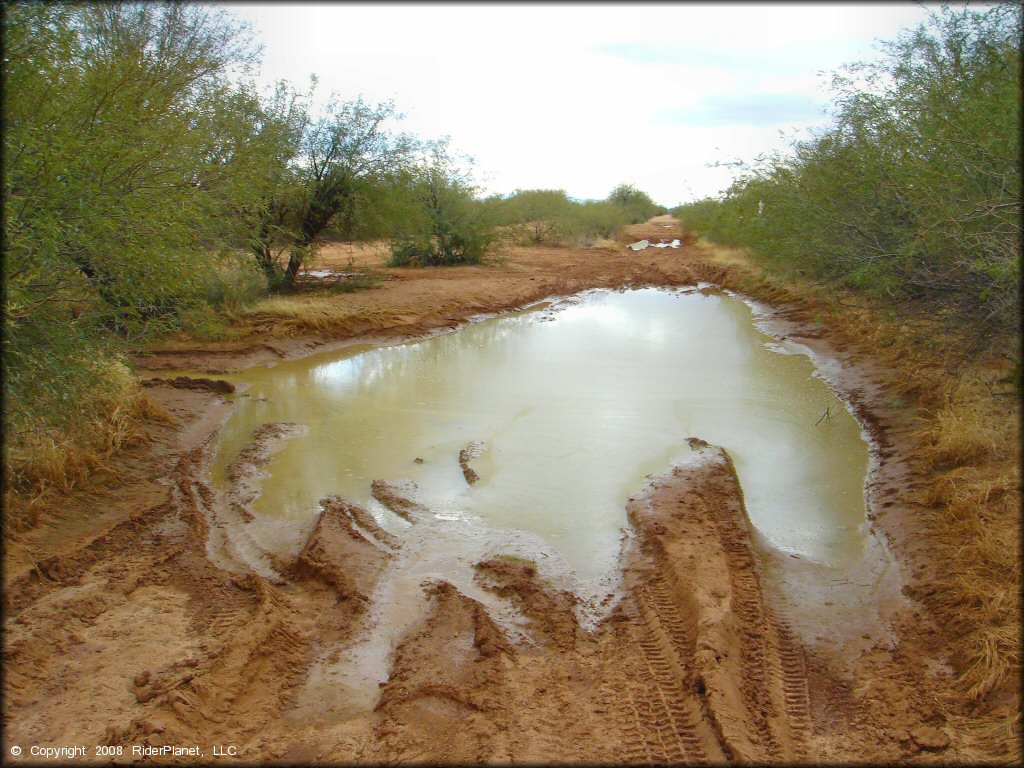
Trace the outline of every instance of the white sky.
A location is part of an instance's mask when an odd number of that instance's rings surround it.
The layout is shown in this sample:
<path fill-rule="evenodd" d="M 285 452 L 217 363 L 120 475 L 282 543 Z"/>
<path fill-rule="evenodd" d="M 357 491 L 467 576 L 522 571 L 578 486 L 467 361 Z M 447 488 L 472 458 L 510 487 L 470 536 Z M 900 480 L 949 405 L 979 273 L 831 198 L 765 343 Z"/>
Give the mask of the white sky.
<path fill-rule="evenodd" d="M 728 185 L 734 170 L 707 166 L 717 161 L 744 160 L 788 144 L 779 132 L 804 134 L 810 126 L 826 123 L 827 74 L 846 63 L 876 56 L 873 40 L 894 38 L 900 29 L 924 21 L 928 11 L 913 3 L 835 4 L 463 4 L 227 4 L 222 7 L 250 22 L 264 49 L 260 83 L 284 79 L 304 91 L 313 72 L 320 78 L 317 94 L 323 100 L 332 90 L 345 100 L 361 95 L 373 102 L 391 99 L 406 117 L 399 126 L 424 138 L 451 137 L 453 150 L 475 158 L 474 176 L 485 192 L 511 193 L 514 189 L 559 188 L 578 198 L 604 198 L 618 182 L 631 182 L 667 207 L 717 193 Z"/>

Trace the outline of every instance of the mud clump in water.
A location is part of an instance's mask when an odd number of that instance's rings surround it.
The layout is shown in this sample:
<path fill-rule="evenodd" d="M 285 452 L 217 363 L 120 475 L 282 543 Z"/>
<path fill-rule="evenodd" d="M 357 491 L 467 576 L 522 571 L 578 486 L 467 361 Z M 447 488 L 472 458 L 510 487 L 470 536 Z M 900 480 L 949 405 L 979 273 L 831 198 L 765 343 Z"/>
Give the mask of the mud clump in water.
<path fill-rule="evenodd" d="M 140 383 L 145 387 L 167 386 L 179 389 L 189 389 L 203 391 L 209 391 L 221 394 L 230 394 L 236 391 L 235 385 L 225 380 L 200 377 L 190 377 L 180 376 L 172 379 L 155 378 L 143 379 Z"/>
<path fill-rule="evenodd" d="M 383 546 L 357 530 L 356 523 L 361 517 L 364 528 L 372 519 L 365 511 L 336 496 L 321 501 L 322 512 L 309 540 L 299 555 L 294 566 L 294 575 L 318 578 L 331 586 L 342 600 L 353 600 L 362 604 L 367 603 L 382 569 L 391 555 Z M 380 534 L 393 541 L 392 537 L 373 524 L 369 531 L 371 536 Z"/>
<path fill-rule="evenodd" d="M 448 582 L 441 581 L 426 586 L 426 594 L 432 601 L 431 611 L 421 624 L 402 641 L 396 651 L 392 673 L 383 691 L 378 710 L 391 710 L 423 698 L 440 698 L 466 714 L 473 709 L 493 709 L 493 703 L 486 700 L 500 695 L 499 667 L 495 665 L 499 654 L 510 652 L 510 645 L 479 603 L 464 595 Z M 445 660 L 440 664 L 439 653 Z"/>
<path fill-rule="evenodd" d="M 580 629 L 574 610 L 578 600 L 572 592 L 565 590 L 555 590 L 539 576 L 535 564 L 518 558 L 497 557 L 476 564 L 476 580 L 483 586 L 501 597 L 511 599 L 531 621 L 529 628 L 536 635 L 538 640 L 563 650 L 571 649 L 575 644 Z"/>
<path fill-rule="evenodd" d="M 371 486 L 371 492 L 374 498 L 395 514 L 409 522 L 413 523 L 430 513 L 425 506 L 407 497 L 416 491 L 415 484 L 410 482 L 404 483 L 395 483 L 382 480 L 374 480 Z"/>
<path fill-rule="evenodd" d="M 470 466 L 470 462 L 481 455 L 485 447 L 483 443 L 478 441 L 474 441 L 461 450 L 459 456 L 459 464 L 468 485 L 472 485 L 479 480 L 479 474 Z"/>
<path fill-rule="evenodd" d="M 279 449 L 284 440 L 303 434 L 308 430 L 304 427 L 293 423 L 267 423 L 257 428 L 249 442 L 227 468 L 227 479 L 237 487 L 250 484 L 258 474 L 258 470 L 269 463 L 274 452 Z M 249 489 L 252 493 L 242 494 L 250 500 L 255 496 L 255 489 Z"/>

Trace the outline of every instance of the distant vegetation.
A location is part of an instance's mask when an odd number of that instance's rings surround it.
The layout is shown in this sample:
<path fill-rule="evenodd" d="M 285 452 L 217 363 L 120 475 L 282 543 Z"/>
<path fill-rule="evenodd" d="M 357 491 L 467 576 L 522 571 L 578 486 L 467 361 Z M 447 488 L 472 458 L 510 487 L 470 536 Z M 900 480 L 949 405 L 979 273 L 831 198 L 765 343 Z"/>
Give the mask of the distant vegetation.
<path fill-rule="evenodd" d="M 884 45 L 884 56 L 876 63 L 857 64 L 833 79 L 834 118 L 831 127 L 787 152 L 752 162 L 721 199 L 707 199 L 672 211 L 688 227 L 719 243 L 748 247 L 772 269 L 832 280 L 869 295 L 926 306 L 957 320 L 972 320 L 988 334 L 1015 335 L 1018 317 L 1021 244 L 1021 7 L 1008 3 L 985 11 L 941 9 L 927 24 Z"/>
<path fill-rule="evenodd" d="M 494 212 L 495 220 L 509 230 L 517 242 L 528 245 L 579 245 L 589 247 L 612 238 L 624 226 L 645 221 L 654 216 L 667 213 L 668 209 L 654 203 L 647 194 L 628 184 L 619 184 L 605 200 L 578 201 L 569 197 L 564 190 L 537 189 L 516 191 L 505 197 L 495 196 L 485 201 Z"/>

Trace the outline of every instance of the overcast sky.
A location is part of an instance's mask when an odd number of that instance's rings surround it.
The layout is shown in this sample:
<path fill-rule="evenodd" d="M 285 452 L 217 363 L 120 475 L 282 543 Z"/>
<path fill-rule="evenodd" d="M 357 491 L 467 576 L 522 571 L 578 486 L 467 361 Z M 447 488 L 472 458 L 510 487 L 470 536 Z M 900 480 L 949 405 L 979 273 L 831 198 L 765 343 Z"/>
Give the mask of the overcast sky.
<path fill-rule="evenodd" d="M 576 198 L 603 198 L 619 182 L 631 182 L 667 206 L 718 193 L 727 186 L 734 171 L 708 164 L 753 156 L 787 145 L 786 136 L 826 123 L 827 73 L 849 62 L 877 56 L 874 40 L 895 38 L 900 29 L 923 22 L 928 12 L 914 3 L 834 4 L 478 4 L 228 4 L 223 7 L 249 22 L 264 49 L 261 82 L 283 79 L 304 90 L 315 72 L 320 98 L 335 90 L 342 98 L 392 99 L 404 114 L 403 128 L 425 138 L 451 137 L 453 150 L 474 157 L 474 178 L 488 192 L 508 193 L 518 188 L 560 188 Z"/>

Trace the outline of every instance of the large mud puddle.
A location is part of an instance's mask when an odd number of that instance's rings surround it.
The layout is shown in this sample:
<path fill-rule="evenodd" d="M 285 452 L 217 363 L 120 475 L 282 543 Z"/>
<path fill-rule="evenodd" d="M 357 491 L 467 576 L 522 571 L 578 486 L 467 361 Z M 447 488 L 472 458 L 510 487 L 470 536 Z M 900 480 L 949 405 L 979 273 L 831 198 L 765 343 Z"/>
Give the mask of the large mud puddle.
<path fill-rule="evenodd" d="M 840 572 L 862 561 L 869 545 L 863 496 L 870 455 L 860 425 L 819 376 L 806 349 L 774 340 L 757 329 L 757 311 L 742 300 L 715 290 L 642 290 L 589 292 L 513 314 L 472 323 L 456 332 L 384 347 L 357 347 L 247 371 L 232 378 L 246 387 L 220 437 L 209 475 L 225 509 L 238 500 L 230 469 L 261 424 L 292 423 L 267 448 L 271 453 L 242 495 L 249 514 L 215 530 L 210 549 L 226 563 L 242 561 L 267 576 L 302 547 L 320 511 L 319 500 L 336 495 L 361 505 L 403 544 L 375 589 L 373 616 L 357 644 L 339 653 L 326 647 L 305 688 L 309 711 L 323 715 L 325 691 L 345 691 L 335 711 L 371 707 L 396 636 L 415 619 L 424 600 L 420 583 L 442 578 L 485 604 L 508 633 L 517 632 L 516 612 L 473 582 L 473 563 L 502 553 L 535 560 L 542 575 L 580 595 L 581 620 L 592 621 L 604 612 L 616 587 L 618 558 L 627 526 L 625 502 L 643 487 L 647 476 L 690 454 L 687 438 L 695 436 L 726 449 L 734 461 L 751 521 L 772 549 Z M 371 495 L 371 484 L 380 478 L 423 506 L 413 524 L 393 513 Z"/>

